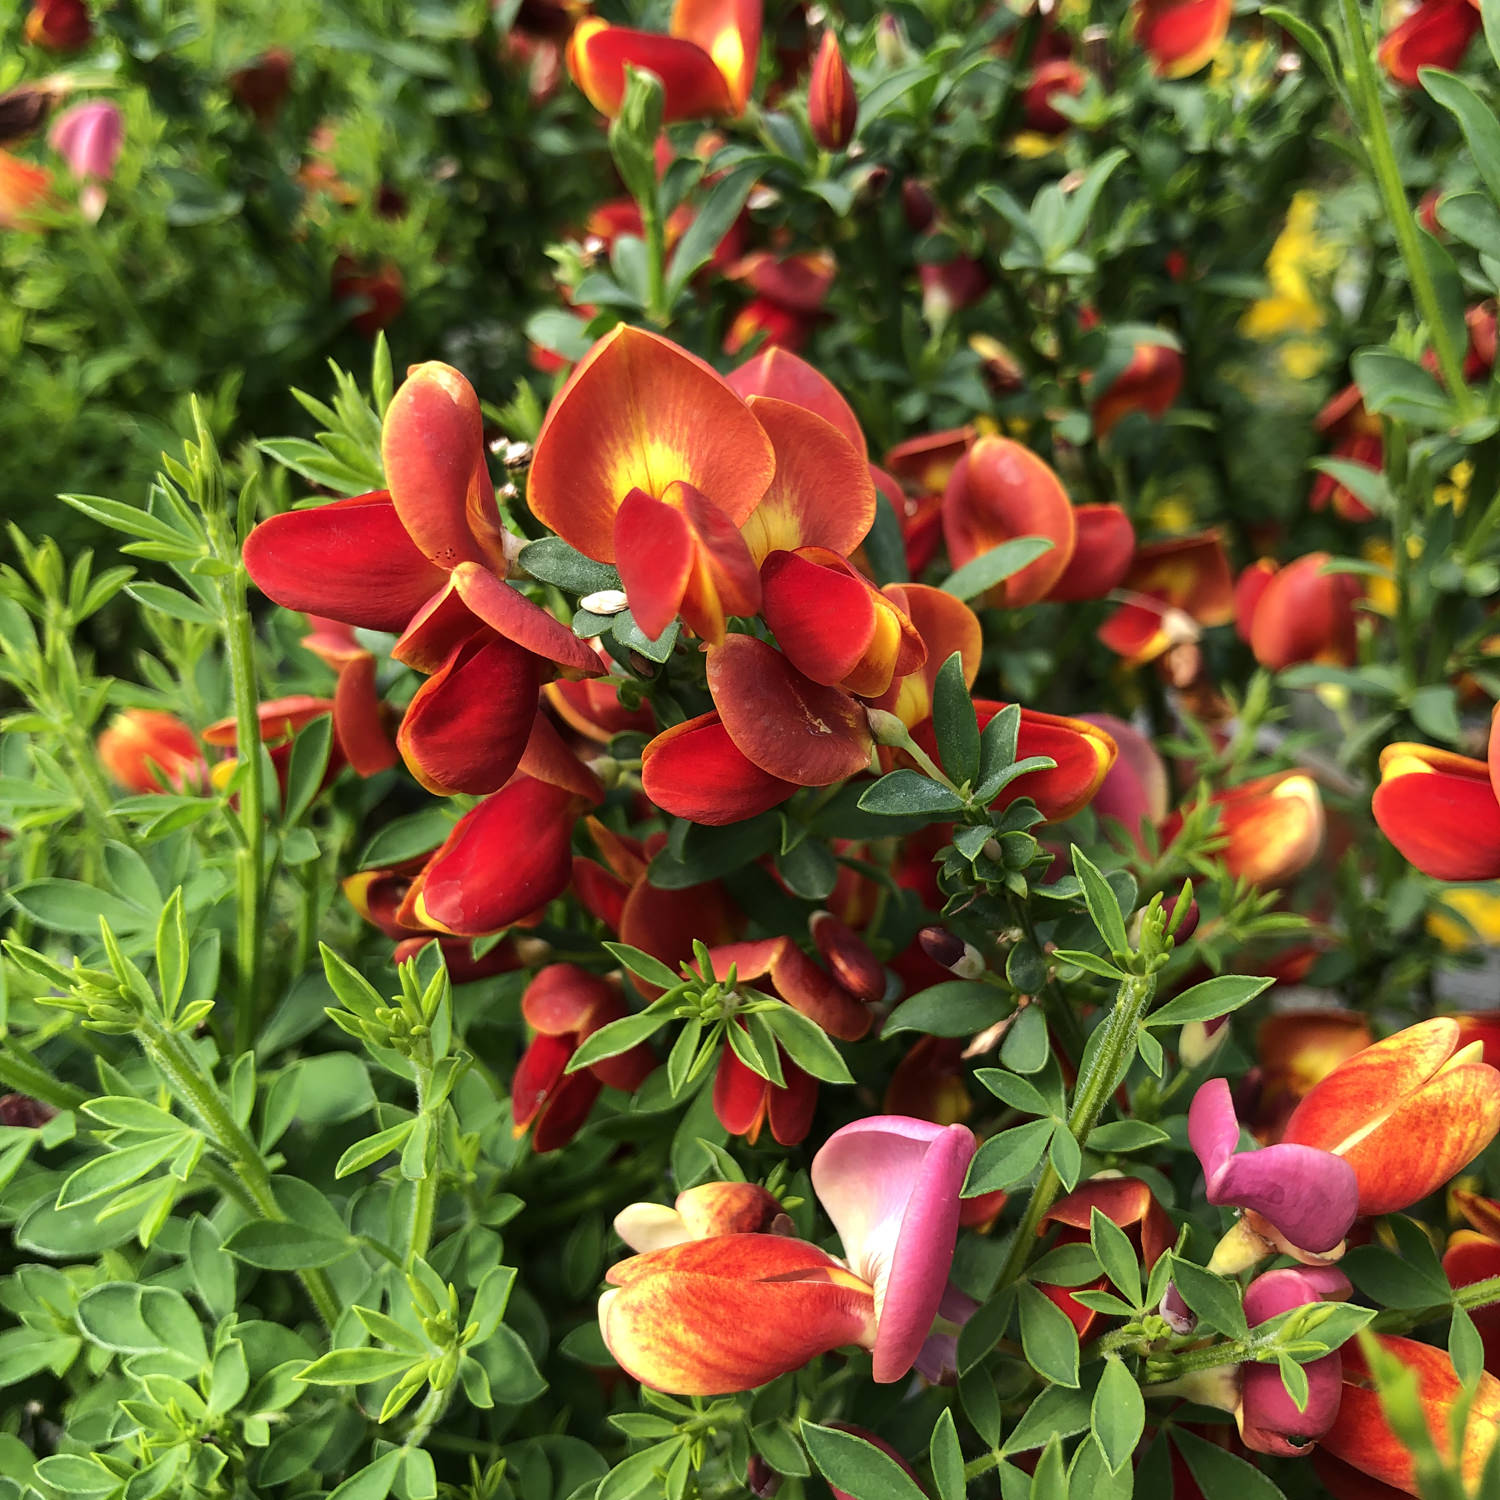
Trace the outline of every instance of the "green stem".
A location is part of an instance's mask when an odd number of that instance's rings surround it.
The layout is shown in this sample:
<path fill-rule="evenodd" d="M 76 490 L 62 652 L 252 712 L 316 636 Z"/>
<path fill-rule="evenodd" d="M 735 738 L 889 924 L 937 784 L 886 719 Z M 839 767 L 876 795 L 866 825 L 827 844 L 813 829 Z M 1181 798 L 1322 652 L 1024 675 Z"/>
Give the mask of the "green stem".
<path fill-rule="evenodd" d="M 265 1219 L 288 1223 L 288 1217 L 276 1200 L 269 1170 L 258 1148 L 235 1120 L 229 1106 L 213 1080 L 204 1072 L 181 1038 L 150 1017 L 143 1018 L 138 1033 L 141 1044 L 179 1099 L 197 1116 L 214 1145 L 233 1167 L 256 1209 Z M 322 1321 L 331 1329 L 339 1316 L 339 1304 L 326 1277 L 320 1268 L 297 1272 Z"/>
<path fill-rule="evenodd" d="M 659 326 L 666 326 L 670 321 L 670 309 L 667 305 L 666 276 L 665 225 L 654 194 L 651 201 L 642 200 L 639 205 L 641 212 L 646 245 L 648 285 L 647 290 L 647 315 L 649 320 Z"/>
<path fill-rule="evenodd" d="M 1135 1049 L 1140 1021 L 1156 990 L 1155 974 L 1133 975 L 1121 982 L 1113 1010 L 1105 1022 L 1103 1036 L 1087 1076 L 1080 1080 L 1067 1124 L 1076 1141 L 1082 1146 L 1131 1062 Z M 1058 1195 L 1062 1183 L 1049 1159 L 1034 1187 L 996 1285 L 996 1292 L 1018 1280 L 1036 1244 L 1038 1226 Z"/>
<path fill-rule="evenodd" d="M 0 1041 L 0 1082 L 10 1089 L 61 1110 L 76 1110 L 92 1096 L 84 1090 L 57 1080 L 37 1063 L 30 1053 L 7 1037 Z"/>
<path fill-rule="evenodd" d="M 221 588 L 225 619 L 225 636 L 235 707 L 237 752 L 240 760 L 239 819 L 246 840 L 236 855 L 237 913 L 236 963 L 237 977 L 234 1042 L 236 1052 L 248 1051 L 253 1043 L 259 1008 L 259 971 L 265 912 L 265 794 L 254 661 L 254 637 L 243 571 L 237 566 Z"/>
<path fill-rule="evenodd" d="M 420 1447 L 446 1411 L 457 1383 L 456 1379 L 442 1391 L 430 1389 L 425 1399 L 414 1415 L 409 1433 L 402 1447 L 409 1449 Z"/>
<path fill-rule="evenodd" d="M 1419 313 L 1427 327 L 1442 378 L 1461 418 L 1470 415 L 1473 397 L 1463 377 L 1462 355 L 1444 318 L 1435 283 L 1422 250 L 1418 228 L 1397 164 L 1380 96 L 1379 83 L 1371 58 L 1371 45 L 1358 0 L 1341 0 L 1353 64 L 1353 97 L 1373 171 L 1405 267 Z"/>
<path fill-rule="evenodd" d="M 419 1258 L 425 1258 L 432 1239 L 438 1190 L 439 1168 L 434 1164 L 433 1168 L 415 1182 L 408 1224 L 407 1245 L 405 1264 L 409 1269 Z M 418 1067 L 415 1071 L 417 1090 L 417 1113 L 420 1120 L 427 1114 L 426 1101 L 430 1077 L 425 1070 Z M 429 1129 L 438 1129 L 439 1120 L 435 1117 L 429 1119 Z"/>
<path fill-rule="evenodd" d="M 1413 522 L 1413 507 L 1410 483 L 1402 483 L 1396 490 L 1396 507 L 1393 519 L 1392 554 L 1396 597 L 1395 622 L 1398 656 L 1403 678 L 1408 690 L 1414 690 L 1419 684 L 1416 640 L 1411 592 L 1412 575 L 1411 556 L 1408 544 Z"/>

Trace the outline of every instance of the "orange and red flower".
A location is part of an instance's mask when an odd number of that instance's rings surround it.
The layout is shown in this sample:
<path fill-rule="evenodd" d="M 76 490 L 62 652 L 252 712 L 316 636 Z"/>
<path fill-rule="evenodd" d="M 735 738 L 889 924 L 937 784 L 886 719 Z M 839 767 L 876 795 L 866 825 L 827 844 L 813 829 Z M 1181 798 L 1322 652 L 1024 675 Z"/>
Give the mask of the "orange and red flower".
<path fill-rule="evenodd" d="M 1320 662 L 1349 666 L 1355 661 L 1357 648 L 1357 617 L 1355 606 L 1364 591 L 1354 574 L 1327 570 L 1333 560 L 1328 553 L 1314 551 L 1283 567 L 1266 558 L 1244 570 L 1235 587 L 1236 630 L 1261 665 L 1275 671 L 1300 662 Z"/>
<path fill-rule="evenodd" d="M 1410 89 L 1419 86 L 1419 69 L 1429 66 L 1452 70 L 1457 68 L 1481 26 L 1479 7 L 1470 0 L 1422 0 L 1406 18 L 1382 38 L 1377 53 L 1380 64 L 1393 82 Z"/>
<path fill-rule="evenodd" d="M 129 709 L 117 713 L 96 741 L 99 760 L 111 777 L 129 792 L 156 793 L 169 788 L 178 792 L 201 790 L 207 776 L 207 764 L 197 735 L 176 716 L 159 710 Z"/>
<path fill-rule="evenodd" d="M 1133 8 L 1135 38 L 1148 55 L 1155 73 L 1160 77 L 1175 79 L 1187 77 L 1203 68 L 1211 61 L 1226 37 L 1233 8 L 1232 0 L 1135 0 Z"/>
<path fill-rule="evenodd" d="M 824 33 L 812 70 L 808 92 L 809 125 L 815 140 L 826 151 L 841 151 L 848 145 L 854 134 L 858 117 L 858 103 L 851 74 L 842 56 L 836 35 L 830 30 Z"/>

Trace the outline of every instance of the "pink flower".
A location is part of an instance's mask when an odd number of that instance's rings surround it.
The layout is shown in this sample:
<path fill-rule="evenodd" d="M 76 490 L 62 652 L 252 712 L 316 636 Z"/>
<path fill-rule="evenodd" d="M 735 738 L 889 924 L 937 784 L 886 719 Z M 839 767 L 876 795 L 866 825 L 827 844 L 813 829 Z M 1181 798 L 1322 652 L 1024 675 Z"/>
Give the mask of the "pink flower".
<path fill-rule="evenodd" d="M 110 101 L 91 101 L 72 107 L 56 118 L 49 134 L 49 141 L 66 162 L 75 177 L 85 184 L 79 204 L 87 217 L 96 221 L 103 211 L 105 196 L 98 184 L 109 180 L 113 175 L 123 144 L 123 117 L 118 107 Z"/>

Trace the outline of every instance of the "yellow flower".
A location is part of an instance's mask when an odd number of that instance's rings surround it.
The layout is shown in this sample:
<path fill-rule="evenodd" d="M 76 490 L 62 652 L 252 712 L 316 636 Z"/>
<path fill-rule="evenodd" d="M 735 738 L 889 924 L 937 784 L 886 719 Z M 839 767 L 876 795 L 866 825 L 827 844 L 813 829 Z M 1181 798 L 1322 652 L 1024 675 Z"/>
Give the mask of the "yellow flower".
<path fill-rule="evenodd" d="M 1194 524 L 1195 512 L 1188 498 L 1180 492 L 1160 497 L 1153 503 L 1150 513 L 1151 530 L 1167 536 L 1186 535 Z"/>
<path fill-rule="evenodd" d="M 1059 149 L 1059 141 L 1055 138 L 1039 132 L 1023 131 L 1016 134 L 1011 140 L 1011 149 L 1015 155 L 1024 159 L 1034 159 L 1047 156 Z"/>
<path fill-rule="evenodd" d="M 1434 503 L 1441 506 L 1452 505 L 1456 514 L 1462 514 L 1466 504 L 1473 473 L 1473 465 L 1465 460 L 1458 463 L 1449 471 L 1445 482 L 1434 487 Z"/>
<path fill-rule="evenodd" d="M 1500 886 L 1448 888 L 1443 891 L 1440 904 L 1428 915 L 1427 930 L 1450 950 L 1462 950 L 1478 944 L 1493 945 L 1500 941 Z"/>
<path fill-rule="evenodd" d="M 1397 594 L 1393 577 L 1394 561 L 1393 551 L 1389 543 L 1383 540 L 1369 539 L 1363 544 L 1362 553 L 1366 560 L 1379 565 L 1387 571 L 1381 574 L 1371 574 L 1366 579 L 1366 603 L 1371 610 L 1387 618 L 1395 617 Z"/>
<path fill-rule="evenodd" d="M 1325 364 L 1328 352 L 1322 342 L 1305 336 L 1317 333 L 1326 323 L 1325 306 L 1317 291 L 1337 267 L 1341 252 L 1338 245 L 1317 233 L 1317 196 L 1308 190 L 1297 193 L 1288 208 L 1286 222 L 1266 258 L 1265 273 L 1271 289 L 1269 295 L 1254 302 L 1241 319 L 1240 332 L 1256 341 L 1273 341 L 1293 335 L 1304 336 L 1290 341 L 1280 357 L 1284 371 L 1293 378 L 1306 379 Z"/>

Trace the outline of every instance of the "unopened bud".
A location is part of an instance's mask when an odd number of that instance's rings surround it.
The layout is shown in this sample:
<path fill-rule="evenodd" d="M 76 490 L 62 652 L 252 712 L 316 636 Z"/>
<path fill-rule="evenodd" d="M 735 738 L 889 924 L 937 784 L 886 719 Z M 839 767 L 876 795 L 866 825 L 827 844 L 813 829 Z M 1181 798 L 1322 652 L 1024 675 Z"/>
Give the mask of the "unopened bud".
<path fill-rule="evenodd" d="M 809 124 L 813 137 L 824 150 L 839 151 L 848 146 L 857 124 L 858 106 L 853 80 L 839 48 L 837 38 L 832 31 L 825 31 L 811 74 L 808 97 Z"/>
<path fill-rule="evenodd" d="M 1170 1282 L 1159 1306 L 1159 1314 L 1176 1334 L 1185 1335 L 1192 1332 L 1197 1324 L 1197 1317 L 1187 1305 L 1174 1284 Z"/>
<path fill-rule="evenodd" d="M 7 145 L 20 140 L 36 131 L 45 121 L 61 89 L 51 84 L 28 84 L 0 94 L 0 145 Z"/>
<path fill-rule="evenodd" d="M 936 924 L 922 928 L 918 934 L 918 942 L 928 957 L 960 978 L 976 979 L 986 971 L 985 959 L 974 946 Z"/>
<path fill-rule="evenodd" d="M 1164 902 L 1162 908 L 1165 919 L 1165 932 L 1174 937 L 1178 944 L 1187 941 L 1196 930 L 1200 919 L 1200 912 L 1196 900 L 1190 899 L 1183 905 L 1180 897 L 1172 897 Z"/>
<path fill-rule="evenodd" d="M 903 209 L 909 226 L 914 233 L 921 234 L 931 228 L 937 217 L 937 205 L 931 192 L 923 183 L 915 179 L 909 178 L 903 182 L 901 192 Z"/>
<path fill-rule="evenodd" d="M 877 744 L 885 746 L 904 746 L 910 741 L 906 724 L 896 715 L 888 711 L 867 706 L 866 712 L 871 733 Z"/>
<path fill-rule="evenodd" d="M 881 61 L 888 67 L 900 67 L 911 60 L 911 48 L 901 22 L 888 11 L 881 15 L 876 27 L 876 49 Z"/>
<path fill-rule="evenodd" d="M 579 604 L 580 608 L 594 614 L 605 615 L 612 615 L 620 613 L 628 607 L 628 599 L 623 591 L 616 589 L 604 589 L 587 595 L 580 599 Z"/>
<path fill-rule="evenodd" d="M 1183 1024 L 1179 1035 L 1178 1052 L 1179 1060 L 1185 1068 L 1194 1068 L 1205 1062 L 1223 1046 L 1229 1035 L 1228 1017 L 1224 1016 L 1205 1021 L 1194 1021 Z"/>
<path fill-rule="evenodd" d="M 777 1493 L 781 1485 L 781 1478 L 759 1454 L 752 1454 L 747 1465 L 746 1486 L 758 1500 L 768 1500 Z"/>

